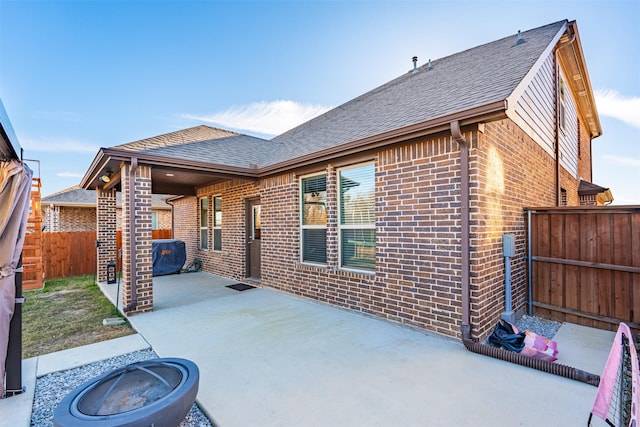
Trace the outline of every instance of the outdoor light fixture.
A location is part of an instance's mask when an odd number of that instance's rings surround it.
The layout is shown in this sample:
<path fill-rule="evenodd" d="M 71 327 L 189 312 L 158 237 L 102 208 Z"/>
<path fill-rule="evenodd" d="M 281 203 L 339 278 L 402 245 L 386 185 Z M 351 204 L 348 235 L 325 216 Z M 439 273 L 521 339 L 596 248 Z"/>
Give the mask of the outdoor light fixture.
<path fill-rule="evenodd" d="M 108 171 L 98 179 L 104 183 L 109 183 L 111 178 L 110 179 L 111 173 L 112 172 Z"/>

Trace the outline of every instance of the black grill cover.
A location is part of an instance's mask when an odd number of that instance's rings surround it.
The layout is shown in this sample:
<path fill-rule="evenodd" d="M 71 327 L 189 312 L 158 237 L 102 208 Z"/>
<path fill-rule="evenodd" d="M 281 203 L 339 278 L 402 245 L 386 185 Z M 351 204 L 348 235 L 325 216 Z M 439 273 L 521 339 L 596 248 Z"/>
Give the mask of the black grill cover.
<path fill-rule="evenodd" d="M 152 240 L 152 252 L 153 276 L 167 275 L 170 274 L 179 273 L 186 260 L 186 253 L 185 244 L 183 241 L 175 239 L 161 239 L 157 240 Z"/>

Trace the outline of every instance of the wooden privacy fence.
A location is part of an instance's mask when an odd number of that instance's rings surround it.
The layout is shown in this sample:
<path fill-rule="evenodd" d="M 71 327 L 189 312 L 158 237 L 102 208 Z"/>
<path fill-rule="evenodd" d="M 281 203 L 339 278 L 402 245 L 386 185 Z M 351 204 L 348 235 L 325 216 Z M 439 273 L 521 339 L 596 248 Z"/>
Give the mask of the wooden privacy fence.
<path fill-rule="evenodd" d="M 615 330 L 620 322 L 624 322 L 634 329 L 640 329 L 640 207 L 610 207 L 578 208 L 564 207 L 560 208 L 535 208 L 526 211 L 530 226 L 529 267 L 531 294 L 531 304 L 536 314 L 559 321 L 565 321 L 603 329 Z"/>
<path fill-rule="evenodd" d="M 42 254 L 45 280 L 57 278 L 73 277 L 83 275 L 96 274 L 97 259 L 96 240 L 96 231 L 79 231 L 77 232 L 61 232 L 43 233 L 43 247 Z M 152 239 L 164 239 L 171 238 L 171 229 L 160 229 L 152 231 Z M 116 231 L 116 258 L 121 246 L 121 231 Z M 122 264 L 118 258 L 118 267 Z"/>

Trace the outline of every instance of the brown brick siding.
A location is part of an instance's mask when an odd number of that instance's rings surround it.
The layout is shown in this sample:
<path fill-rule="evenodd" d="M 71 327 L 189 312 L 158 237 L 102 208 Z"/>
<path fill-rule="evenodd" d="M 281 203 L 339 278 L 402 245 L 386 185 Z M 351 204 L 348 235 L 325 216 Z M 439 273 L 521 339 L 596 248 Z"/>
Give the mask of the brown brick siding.
<path fill-rule="evenodd" d="M 135 171 L 135 201 L 134 205 L 135 219 L 135 234 L 132 234 L 128 221 L 124 221 L 122 230 L 123 268 L 123 304 L 129 315 L 153 310 L 152 264 L 151 243 L 152 236 L 151 229 L 151 168 L 140 164 Z M 128 216 L 130 211 L 129 206 L 129 187 L 131 183 L 129 177 L 129 165 L 123 165 L 122 170 L 122 207 L 124 216 Z M 130 264 L 131 255 L 130 239 L 134 239 L 135 243 L 136 270 L 135 275 L 137 294 L 138 299 L 134 300 L 132 290 L 132 282 L 127 278 L 131 277 Z"/>
<path fill-rule="evenodd" d="M 195 257 L 203 259 L 204 270 L 241 281 L 245 276 L 245 208 L 247 199 L 260 196 L 262 208 L 262 285 L 450 336 L 458 336 L 461 320 L 460 150 L 449 134 L 442 134 L 376 152 L 370 155 L 376 166 L 376 273 L 346 271 L 339 268 L 338 250 L 336 165 L 329 163 L 303 173 L 327 173 L 327 266 L 313 266 L 300 263 L 299 174 L 288 173 L 263 179 L 258 183 L 242 181 L 232 181 L 199 189 L 198 197 L 208 196 L 211 216 L 212 196 L 221 196 L 223 203 L 223 251 L 198 250 L 198 198 L 191 197 L 175 200 L 174 236 L 187 242 L 188 263 Z M 471 309 L 473 336 L 484 338 L 504 310 L 504 258 L 502 254 L 502 234 L 512 232 L 516 237 L 516 256 L 512 259 L 513 309 L 522 311 L 526 303 L 526 237 L 524 207 L 555 205 L 555 161 L 537 144 L 509 119 L 484 124 L 484 132 L 468 128 L 463 136 L 473 144 L 470 151 Z M 561 183 L 567 191 L 569 205 L 577 205 L 577 180 L 562 170 Z M 211 218 L 209 228 L 211 242 Z"/>
<path fill-rule="evenodd" d="M 472 239 L 471 243 L 472 309 L 472 324 L 476 329 L 473 334 L 485 338 L 504 309 L 504 258 L 502 254 L 502 234 L 511 232 L 516 238 L 516 256 L 511 259 L 513 309 L 523 311 L 527 301 L 526 250 L 526 220 L 523 207 L 552 206 L 556 205 L 555 184 L 555 161 L 536 143 L 509 119 L 485 124 L 485 132 L 479 134 L 477 149 L 472 151 L 471 190 L 471 217 Z M 578 206 L 577 180 L 561 167 L 560 185 L 567 190 L 568 206 Z"/>
<path fill-rule="evenodd" d="M 97 212 L 96 227 L 97 231 L 96 238 L 101 244 L 97 249 L 97 278 L 98 282 L 107 282 L 106 265 L 108 261 L 116 261 L 116 194 L 114 190 L 110 190 L 105 191 L 99 189 L 96 190 L 97 204 L 97 209 L 92 211 Z"/>

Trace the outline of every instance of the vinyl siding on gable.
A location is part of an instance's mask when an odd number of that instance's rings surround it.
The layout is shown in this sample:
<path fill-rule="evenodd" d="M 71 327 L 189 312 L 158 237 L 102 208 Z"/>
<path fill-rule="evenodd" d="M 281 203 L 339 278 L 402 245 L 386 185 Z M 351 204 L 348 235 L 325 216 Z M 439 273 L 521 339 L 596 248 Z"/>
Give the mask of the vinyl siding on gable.
<path fill-rule="evenodd" d="M 574 178 L 578 178 L 578 121 L 577 104 L 575 100 L 567 78 L 562 70 L 560 70 L 560 77 L 565 81 L 565 128 L 559 131 L 560 147 L 560 163 Z"/>
<path fill-rule="evenodd" d="M 551 53 L 547 58 L 522 95 L 518 98 L 512 119 L 519 126 L 551 156 L 555 158 L 554 149 L 555 132 L 554 79 L 554 73 L 553 56 Z"/>

